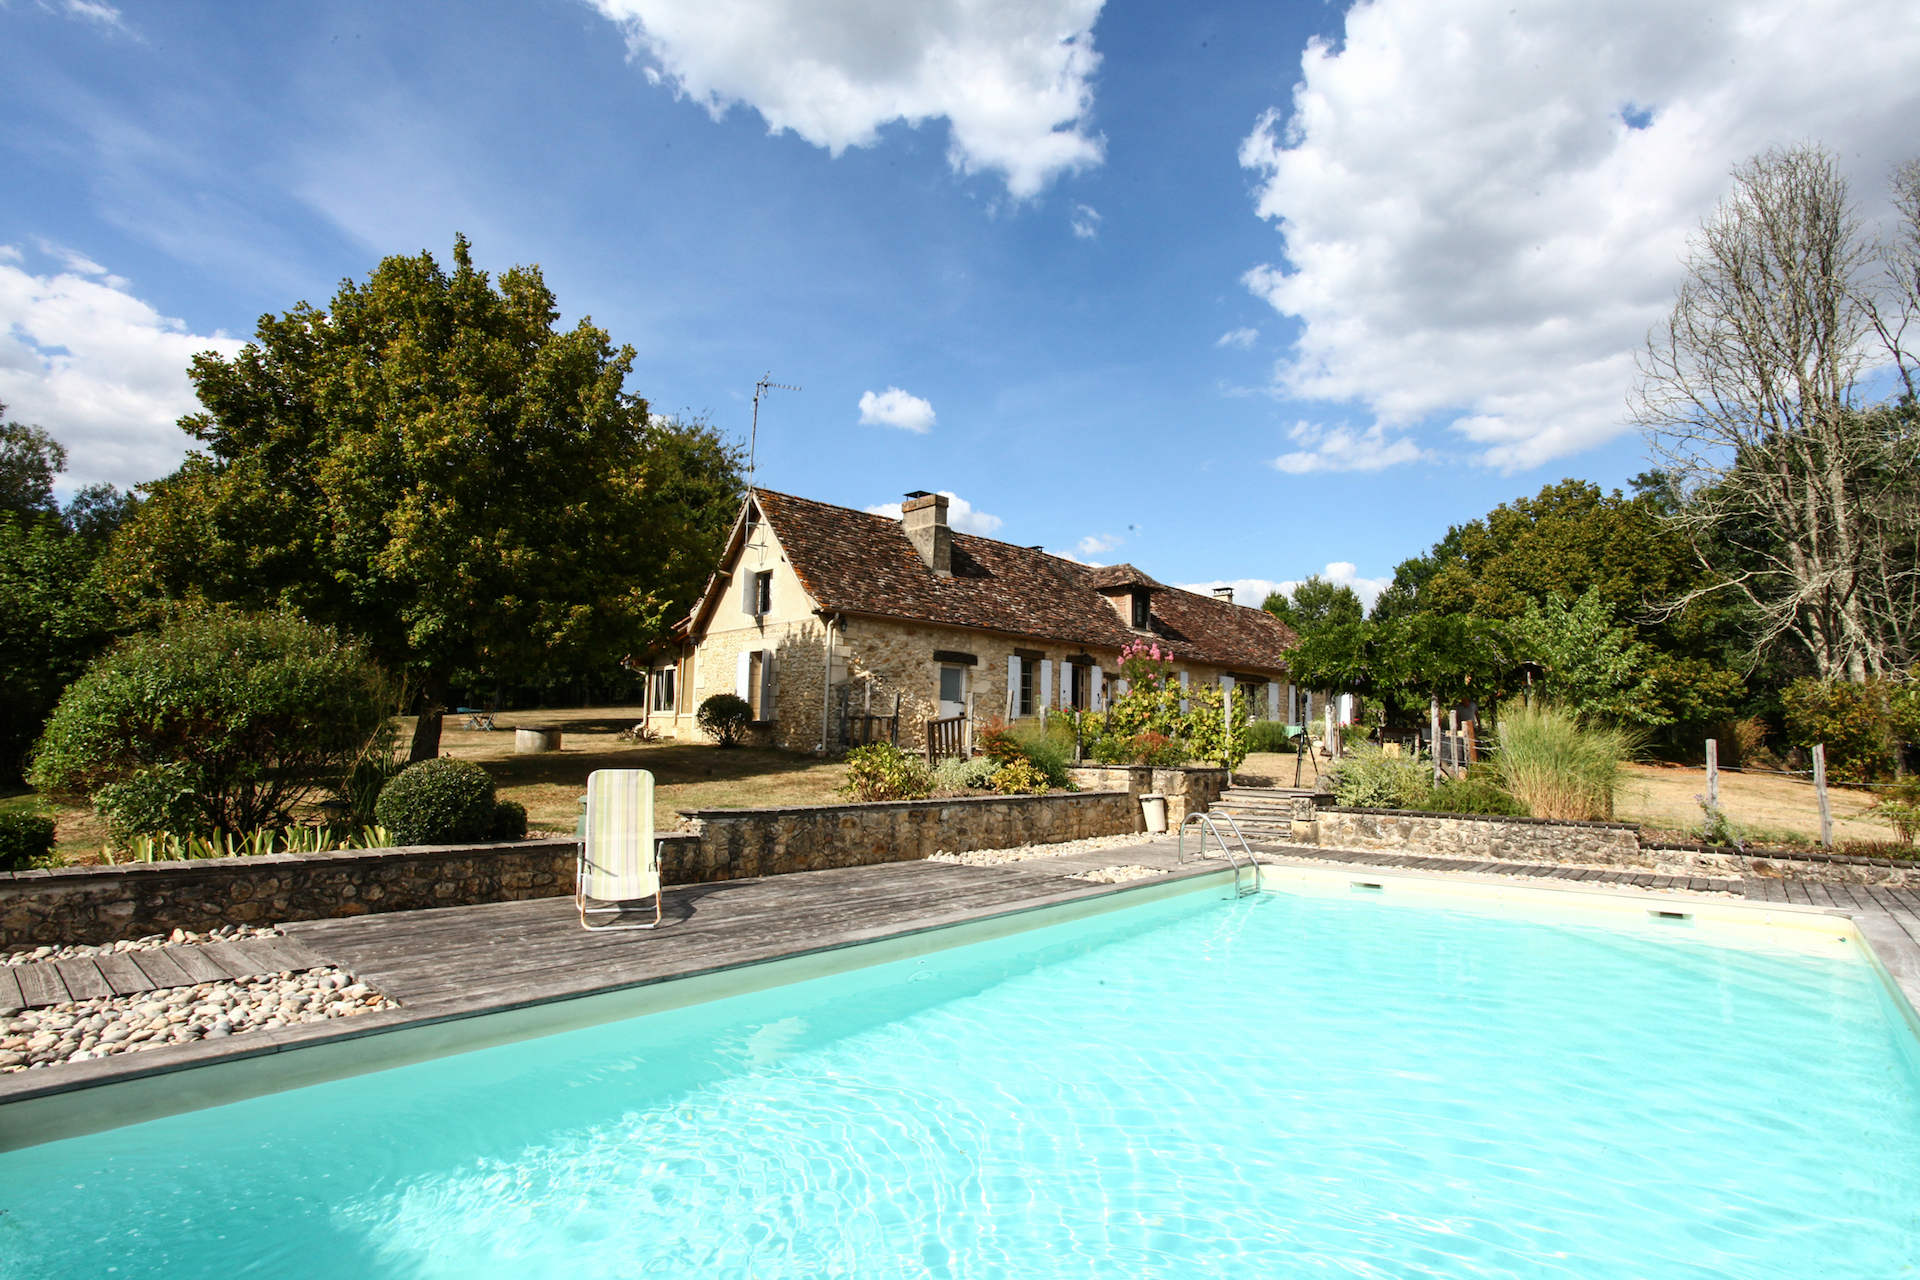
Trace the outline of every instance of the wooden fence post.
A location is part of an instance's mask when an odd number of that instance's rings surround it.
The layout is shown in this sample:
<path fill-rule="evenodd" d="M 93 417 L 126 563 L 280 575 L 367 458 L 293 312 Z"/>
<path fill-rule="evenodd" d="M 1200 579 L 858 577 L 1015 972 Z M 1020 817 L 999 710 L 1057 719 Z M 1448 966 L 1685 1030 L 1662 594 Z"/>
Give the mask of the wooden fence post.
<path fill-rule="evenodd" d="M 1430 697 L 1430 746 L 1433 759 L 1434 786 L 1439 786 L 1442 780 L 1441 764 L 1440 717 L 1437 695 Z"/>
<path fill-rule="evenodd" d="M 1717 808 L 1719 801 L 1718 785 L 1719 781 L 1717 746 L 1717 739 L 1709 738 L 1705 743 L 1706 793 L 1705 800 L 1708 808 Z"/>
<path fill-rule="evenodd" d="M 1829 849 L 1833 846 L 1832 818 L 1827 786 L 1825 749 L 1823 744 L 1816 744 L 1812 747 L 1814 778 L 1819 808 L 1821 831 L 1822 846 Z"/>

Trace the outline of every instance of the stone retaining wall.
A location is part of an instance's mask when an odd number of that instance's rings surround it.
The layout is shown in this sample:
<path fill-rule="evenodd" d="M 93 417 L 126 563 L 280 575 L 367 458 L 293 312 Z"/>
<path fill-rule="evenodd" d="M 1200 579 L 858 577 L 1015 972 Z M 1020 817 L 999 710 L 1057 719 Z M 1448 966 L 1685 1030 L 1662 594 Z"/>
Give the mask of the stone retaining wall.
<path fill-rule="evenodd" d="M 1093 789 L 1124 789 L 1135 799 L 1144 794 L 1157 793 L 1167 797 L 1169 824 L 1176 830 L 1189 812 L 1205 811 L 1217 801 L 1227 786 L 1227 774 L 1224 769 L 1213 767 L 1156 768 L 1143 765 L 1104 765 L 1091 764 L 1073 767 L 1069 772 L 1077 786 Z"/>
<path fill-rule="evenodd" d="M 108 942 L 183 929 L 202 931 L 226 924 L 275 922 L 570 895 L 574 890 L 575 841 L 542 839 L 497 844 L 342 851 L 50 869 L 0 874 L 0 950 L 30 946 Z M 938 850 L 967 851 L 1135 832 L 1142 826 L 1139 804 L 1127 791 L 1113 790 L 1039 796 L 989 796 L 879 804 L 690 813 L 694 829 L 663 836 L 662 870 L 670 885 L 922 858 Z"/>
<path fill-rule="evenodd" d="M 1296 801 L 1292 842 L 1358 850 L 1402 852 L 1422 856 L 1553 864 L 1713 878 L 1785 878 L 1898 887 L 1920 885 L 1920 865 L 1887 859 L 1758 849 L 1738 850 L 1645 842 L 1637 825 L 1315 806 L 1309 801 Z"/>
<path fill-rule="evenodd" d="M 683 868 L 683 879 L 705 881 L 919 859 L 940 851 L 958 852 L 1051 843 L 1141 830 L 1141 809 L 1132 795 L 1122 790 L 1088 790 L 1040 796 L 985 796 L 838 806 L 799 806 L 781 809 L 691 811 L 683 814 L 698 835 L 697 848 L 687 852 L 695 861 Z"/>

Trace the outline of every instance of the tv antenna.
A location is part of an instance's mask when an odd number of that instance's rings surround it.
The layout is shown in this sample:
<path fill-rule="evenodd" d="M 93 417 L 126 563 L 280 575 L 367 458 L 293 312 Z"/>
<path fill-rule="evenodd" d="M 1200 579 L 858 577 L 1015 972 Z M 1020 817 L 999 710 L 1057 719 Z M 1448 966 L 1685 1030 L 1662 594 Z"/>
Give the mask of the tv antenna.
<path fill-rule="evenodd" d="M 760 403 L 765 393 L 773 389 L 782 389 L 797 392 L 801 391 L 802 387 L 772 382 L 770 373 L 766 373 L 755 383 L 749 457 L 749 489 L 754 488 L 757 448 L 757 422 Z"/>

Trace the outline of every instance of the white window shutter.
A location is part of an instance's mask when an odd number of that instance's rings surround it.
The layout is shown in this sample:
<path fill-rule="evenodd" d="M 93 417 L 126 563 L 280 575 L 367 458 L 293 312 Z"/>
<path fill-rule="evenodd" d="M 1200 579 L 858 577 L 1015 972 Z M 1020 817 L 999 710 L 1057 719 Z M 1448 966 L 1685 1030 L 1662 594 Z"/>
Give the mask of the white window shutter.
<path fill-rule="evenodd" d="M 1179 674 L 1179 685 L 1181 690 L 1180 709 L 1183 714 L 1189 710 L 1188 690 L 1189 686 L 1189 673 L 1182 670 Z"/>
<path fill-rule="evenodd" d="M 748 699 L 750 688 L 750 674 L 751 652 L 743 651 L 737 655 L 736 695 L 743 700 Z"/>
<path fill-rule="evenodd" d="M 1236 686 L 1235 678 L 1231 675 L 1222 675 L 1219 681 L 1220 687 L 1224 696 L 1230 696 L 1233 690 Z"/>
<path fill-rule="evenodd" d="M 1019 710 L 1020 660 L 1016 654 L 1008 658 L 1008 668 L 1007 719 L 1011 720 L 1017 717 Z"/>
<path fill-rule="evenodd" d="M 1064 659 L 1059 662 L 1059 704 L 1062 708 L 1071 707 L 1073 686 L 1072 681 L 1072 673 L 1070 665 Z"/>
<path fill-rule="evenodd" d="M 1103 670 L 1096 666 L 1090 671 L 1090 692 L 1094 709 L 1104 711 L 1106 707 L 1106 678 Z"/>
<path fill-rule="evenodd" d="M 1045 708 L 1052 706 L 1051 689 L 1051 678 L 1052 664 L 1043 659 L 1037 661 L 1039 679 L 1038 702 L 1040 707 Z"/>
<path fill-rule="evenodd" d="M 1124 697 L 1130 690 L 1130 681 L 1123 677 L 1116 677 L 1114 683 L 1115 697 Z"/>
<path fill-rule="evenodd" d="M 1279 720 L 1279 686 L 1277 682 L 1269 681 L 1266 688 L 1267 720 L 1274 721 Z"/>
<path fill-rule="evenodd" d="M 762 675 L 761 698 L 762 702 L 758 718 L 771 722 L 777 718 L 777 667 L 774 650 L 761 651 Z"/>

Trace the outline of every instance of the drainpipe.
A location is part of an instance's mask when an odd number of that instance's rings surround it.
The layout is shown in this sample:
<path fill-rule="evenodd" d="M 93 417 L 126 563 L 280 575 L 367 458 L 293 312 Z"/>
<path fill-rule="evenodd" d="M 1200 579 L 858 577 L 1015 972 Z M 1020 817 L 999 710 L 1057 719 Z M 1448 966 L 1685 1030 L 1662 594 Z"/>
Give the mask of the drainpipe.
<path fill-rule="evenodd" d="M 832 653 L 835 615 L 823 614 L 823 680 L 822 731 L 820 752 L 823 756 L 828 752 L 830 729 Z"/>

